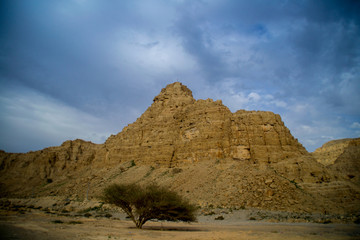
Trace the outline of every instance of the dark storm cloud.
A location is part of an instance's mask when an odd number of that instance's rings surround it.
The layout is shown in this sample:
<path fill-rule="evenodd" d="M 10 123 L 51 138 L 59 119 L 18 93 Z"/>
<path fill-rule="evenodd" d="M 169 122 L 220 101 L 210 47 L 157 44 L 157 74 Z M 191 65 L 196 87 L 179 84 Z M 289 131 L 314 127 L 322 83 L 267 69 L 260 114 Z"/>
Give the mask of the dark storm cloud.
<path fill-rule="evenodd" d="M 359 135 L 357 127 L 360 120 L 360 58 L 359 1 L 292 1 L 278 0 L 269 2 L 259 1 L 110 1 L 84 0 L 47 1 L 43 0 L 25 1 L 1 1 L 0 32 L 0 58 L 1 108 L 6 110 L 7 116 L 0 119 L 10 129 L 17 127 L 9 120 L 9 116 L 26 119 L 40 118 L 38 129 L 46 125 L 42 145 L 57 134 L 45 136 L 53 128 L 60 124 L 56 119 L 65 115 L 69 117 L 61 120 L 74 124 L 87 118 L 92 119 L 87 127 L 97 134 L 96 142 L 105 139 L 100 132 L 115 133 L 128 123 L 135 120 L 149 105 L 153 97 L 167 84 L 176 80 L 182 81 L 193 90 L 194 96 L 219 98 L 234 111 L 240 108 L 274 111 L 284 116 L 285 122 L 300 140 L 311 150 L 327 139 L 342 137 L 354 137 Z M 19 107 L 26 102 L 34 101 L 38 114 L 33 114 Z M 65 140 L 73 130 L 68 123 L 58 128 L 65 134 L 60 138 Z M 3 128 L 1 132 L 11 136 L 12 131 Z M 86 136 L 86 128 L 82 128 L 78 136 Z M 108 125 L 107 129 L 93 127 L 98 124 Z M 14 139 L 18 140 L 21 136 L 20 131 Z M 56 112 L 48 110 L 53 108 L 60 109 Z M 9 106 L 12 98 L 16 104 Z M 42 109 L 41 101 L 47 102 Z M 23 121 L 21 126 L 28 129 Z M 19 101 L 21 94 L 25 98 Z"/>
<path fill-rule="evenodd" d="M 359 18 L 356 10 L 359 10 L 359 3 L 352 1 L 276 1 L 271 4 L 255 1 L 250 2 L 238 1 L 221 2 L 217 4 L 205 2 L 192 2 L 185 2 L 196 6 L 186 8 L 193 11 L 183 11 L 183 16 L 176 27 L 183 42 L 184 49 L 195 57 L 208 77 L 208 81 L 221 81 L 225 78 L 230 77 L 234 78 L 239 77 L 241 82 L 256 71 L 256 77 L 252 76 L 250 81 L 245 83 L 245 87 L 254 88 L 264 86 L 279 85 L 278 93 L 285 97 L 295 96 L 302 98 L 306 98 L 317 95 L 322 103 L 328 104 L 332 107 L 344 107 L 349 105 L 349 95 L 353 97 L 352 102 L 360 102 L 355 93 L 360 91 L 358 78 L 360 47 Z M 241 48 L 235 49 L 227 46 L 225 41 L 221 47 L 214 46 L 214 42 L 219 42 L 224 36 L 228 36 L 227 41 L 234 35 L 240 37 L 248 38 L 253 43 L 245 49 L 250 51 L 250 57 L 239 64 L 235 57 L 245 55 Z M 235 60 L 229 63 L 222 61 L 233 55 Z M 351 111 L 357 114 L 360 107 L 357 103 Z M 252 41 L 255 36 L 260 40 Z"/>
<path fill-rule="evenodd" d="M 323 72 L 321 68 L 325 68 L 338 74 L 358 65 L 359 47 L 359 31 L 356 16 L 343 16 L 353 9 L 342 2 L 331 1 L 330 6 L 320 1 L 315 2 L 309 1 L 298 2 L 280 1 L 273 1 L 271 5 L 256 1 L 247 2 L 241 1 L 230 1 L 226 4 L 220 3 L 211 5 L 207 2 L 201 3 L 190 1 L 185 3 L 196 6 L 188 8 L 193 11 L 183 11 L 183 15 L 176 26 L 183 43 L 184 48 L 198 60 L 206 71 L 214 69 L 223 74 L 223 78 L 230 74 L 234 77 L 239 74 L 240 66 L 231 72 L 226 64 L 220 60 L 230 54 L 242 56 L 243 52 L 229 48 L 224 51 L 217 50 L 213 43 L 219 35 L 232 37 L 233 34 L 251 39 L 253 35 L 260 38 L 264 35 L 268 35 L 268 38 L 258 42 L 254 42 L 251 46 L 251 52 L 255 55 L 259 49 L 265 60 L 260 64 L 266 72 L 268 65 L 275 67 L 278 74 L 278 79 L 274 79 L 269 71 L 267 77 L 273 80 L 283 81 L 284 80 L 292 82 L 296 86 L 298 81 L 313 81 L 318 72 Z M 290 72 L 294 67 L 293 79 L 289 78 Z M 274 66 L 266 60 L 275 62 Z M 334 75 L 330 71 L 328 75 Z M 357 4 L 351 7 L 356 8 Z M 253 63 L 258 65 L 258 61 Z"/>
<path fill-rule="evenodd" d="M 16 81 L 43 92 L 74 106 L 90 111 L 89 106 L 95 106 L 104 99 L 117 102 L 121 105 L 118 97 L 129 98 L 136 92 L 136 86 L 129 86 L 129 82 L 134 81 L 131 74 L 127 74 L 128 67 L 125 62 L 117 62 L 113 55 L 114 47 L 121 38 L 122 32 L 127 29 L 144 27 L 134 5 L 131 1 L 124 1 L 104 4 L 98 1 L 87 2 L 65 1 L 61 2 L 43 1 L 13 2 L 9 8 L 12 25 L 3 35 L 6 48 L 2 49 L 2 67 L 3 81 L 11 82 Z M 101 106 L 95 111 L 107 110 Z M 117 93 L 112 89 L 119 89 Z"/>

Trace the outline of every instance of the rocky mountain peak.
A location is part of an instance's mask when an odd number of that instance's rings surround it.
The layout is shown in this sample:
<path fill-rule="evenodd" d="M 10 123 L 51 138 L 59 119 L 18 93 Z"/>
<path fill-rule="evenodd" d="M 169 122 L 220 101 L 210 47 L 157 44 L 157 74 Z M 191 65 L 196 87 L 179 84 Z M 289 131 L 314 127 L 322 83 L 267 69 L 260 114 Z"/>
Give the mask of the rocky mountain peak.
<path fill-rule="evenodd" d="M 293 137 L 282 121 L 280 116 L 271 112 L 251 111 L 239 111 L 233 114 L 230 110 L 219 101 L 208 100 L 194 100 L 191 90 L 179 82 L 175 82 L 162 89 L 159 95 L 155 97 L 153 103 L 138 120 L 124 128 L 122 132 L 109 138 L 105 143 L 107 151 L 105 161 L 110 164 L 117 164 L 131 159 L 139 163 L 174 167 L 214 159 L 230 159 L 238 161 L 262 164 L 269 164 L 281 161 L 294 156 L 302 155 L 307 153 L 300 143 Z"/>
<path fill-rule="evenodd" d="M 155 97 L 153 101 L 154 103 L 164 105 L 182 105 L 192 103 L 196 100 L 193 98 L 192 91 L 180 82 L 175 82 L 173 83 L 168 85 L 164 88 L 161 90 L 160 94 Z"/>

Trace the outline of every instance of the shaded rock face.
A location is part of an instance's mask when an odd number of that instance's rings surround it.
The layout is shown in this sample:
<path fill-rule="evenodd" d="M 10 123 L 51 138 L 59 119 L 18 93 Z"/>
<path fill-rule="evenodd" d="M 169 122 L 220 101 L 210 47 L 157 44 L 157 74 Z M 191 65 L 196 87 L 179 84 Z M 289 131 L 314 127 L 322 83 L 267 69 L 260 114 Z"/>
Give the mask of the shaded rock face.
<path fill-rule="evenodd" d="M 324 165 L 329 165 L 334 164 L 338 157 L 344 153 L 349 146 L 356 146 L 356 145 L 360 146 L 360 138 L 356 138 L 358 139 L 342 139 L 330 141 L 326 143 L 321 147 L 317 149 L 312 153 L 316 160 Z"/>
<path fill-rule="evenodd" d="M 354 139 L 344 139 L 334 140 L 326 143 L 321 147 L 315 150 L 312 154 L 315 159 L 320 163 L 326 166 L 330 169 L 336 172 L 346 179 L 350 180 L 355 183 L 360 184 L 360 138 L 356 138 Z"/>
<path fill-rule="evenodd" d="M 141 163 L 154 164 L 173 167 L 185 164 L 214 159 L 231 159 L 256 163 L 268 163 L 280 161 L 298 155 L 305 154 L 306 150 L 294 138 L 281 120 L 280 116 L 271 112 L 246 111 L 242 110 L 232 113 L 221 101 L 205 100 L 195 100 L 190 90 L 177 81 L 163 89 L 159 95 L 155 97 L 153 103 L 139 119 L 125 128 L 118 134 L 109 138 L 105 144 L 106 152 L 106 161 L 110 163 L 118 163 L 130 160 Z"/>
<path fill-rule="evenodd" d="M 89 168 L 91 164 L 95 159 L 96 153 L 100 146 L 99 145 L 81 140 L 75 140 L 73 141 L 66 141 L 61 146 L 51 147 L 38 151 L 25 153 L 27 154 L 19 153 L 14 154 L 10 153 L 0 152 L 0 167 L 1 175 L 0 188 L 4 188 L 1 185 L 6 184 L 6 190 L 3 189 L 2 195 L 6 195 L 6 192 L 21 192 L 32 188 L 36 192 L 36 188 L 45 184 L 50 183 L 55 179 L 61 178 L 65 178 L 84 168 Z"/>
<path fill-rule="evenodd" d="M 64 172 L 64 171 L 71 172 L 77 168 L 91 164 L 95 157 L 95 155 L 98 145 L 81 140 L 76 140 L 72 141 L 66 141 L 61 146 L 55 147 L 50 147 L 40 151 L 25 153 L 27 154 L 11 154 L 2 152 L 1 163 L 0 162 L 1 170 L 5 170 L 13 168 L 17 168 L 22 177 L 29 178 L 35 175 L 45 179 L 47 178 L 51 179 L 52 177 Z"/>
<path fill-rule="evenodd" d="M 360 138 L 359 138 L 349 141 L 348 145 L 344 150 L 338 157 L 333 164 L 328 167 L 335 171 L 342 174 L 344 178 L 346 178 L 355 183 L 360 185 Z"/>

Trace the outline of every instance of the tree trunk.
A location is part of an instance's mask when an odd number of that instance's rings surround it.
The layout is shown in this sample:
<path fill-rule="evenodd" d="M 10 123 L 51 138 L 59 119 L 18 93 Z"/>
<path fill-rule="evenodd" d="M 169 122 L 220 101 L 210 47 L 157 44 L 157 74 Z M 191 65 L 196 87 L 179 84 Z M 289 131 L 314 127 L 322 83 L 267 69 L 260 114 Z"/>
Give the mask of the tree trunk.
<path fill-rule="evenodd" d="M 140 217 L 138 220 L 134 221 L 136 225 L 137 228 L 142 229 L 142 227 L 145 223 L 147 220 L 143 218 Z"/>
<path fill-rule="evenodd" d="M 144 223 L 140 222 L 142 221 L 137 220 L 136 219 L 135 224 L 138 229 L 142 229 L 142 227 Z"/>

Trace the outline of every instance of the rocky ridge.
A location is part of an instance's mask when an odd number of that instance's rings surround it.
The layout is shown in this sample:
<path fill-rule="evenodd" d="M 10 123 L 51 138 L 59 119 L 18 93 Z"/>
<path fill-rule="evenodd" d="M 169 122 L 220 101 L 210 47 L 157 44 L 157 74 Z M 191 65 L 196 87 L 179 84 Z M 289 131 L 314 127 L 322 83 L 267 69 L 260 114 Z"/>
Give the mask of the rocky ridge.
<path fill-rule="evenodd" d="M 316 160 L 324 165 L 329 165 L 334 164 L 338 157 L 345 152 L 347 148 L 356 145 L 354 146 L 359 146 L 360 144 L 360 138 L 356 138 L 358 139 L 343 139 L 333 140 L 326 143 L 324 145 L 317 149 L 312 153 Z"/>
<path fill-rule="evenodd" d="M 317 162 L 291 134 L 282 121 L 279 115 L 269 112 L 241 110 L 233 113 L 219 101 L 194 99 L 190 90 L 179 82 L 167 85 L 155 99 L 152 104 L 134 123 L 130 124 L 119 133 L 108 138 L 104 144 L 95 144 L 81 140 L 67 141 L 60 146 L 23 154 L 15 154 L 0 152 L 0 188 L 3 196 L 25 197 L 58 196 L 76 200 L 96 198 L 104 187 L 115 182 L 137 182 L 143 184 L 156 182 L 178 192 L 203 207 L 212 206 L 240 208 L 259 208 L 269 210 L 304 212 L 314 212 L 353 213 L 359 211 L 360 188 L 357 182 L 329 167 Z M 339 160 L 342 164 L 346 167 L 346 161 Z"/>
<path fill-rule="evenodd" d="M 325 165 L 330 169 L 342 175 L 346 179 L 356 184 L 360 184 L 360 137 L 355 139 L 343 139 L 331 141 L 325 144 L 312 153 L 316 160 L 321 163 Z"/>
<path fill-rule="evenodd" d="M 133 160 L 140 163 L 152 164 L 171 167 L 212 159 L 230 159 L 255 163 L 266 164 L 283 160 L 295 156 L 305 154 L 306 150 L 291 134 L 282 121 L 280 116 L 271 112 L 251 111 L 242 110 L 232 113 L 220 100 L 216 101 L 209 99 L 196 101 L 188 88 L 177 81 L 163 89 L 159 95 L 155 97 L 153 103 L 137 121 L 124 128 L 122 132 L 109 138 L 105 143 L 107 162 L 116 163 L 129 160 Z"/>
<path fill-rule="evenodd" d="M 35 195 L 39 190 L 43 186 L 57 180 L 72 178 L 76 174 L 80 171 L 87 171 L 91 166 L 101 145 L 100 145 L 78 139 L 73 141 L 66 141 L 60 146 L 47 148 L 39 151 L 24 153 L 7 153 L 3 151 L 0 152 L 0 169 L 1 173 L 0 189 L 3 195 L 14 193 L 17 195 L 27 194 Z"/>

